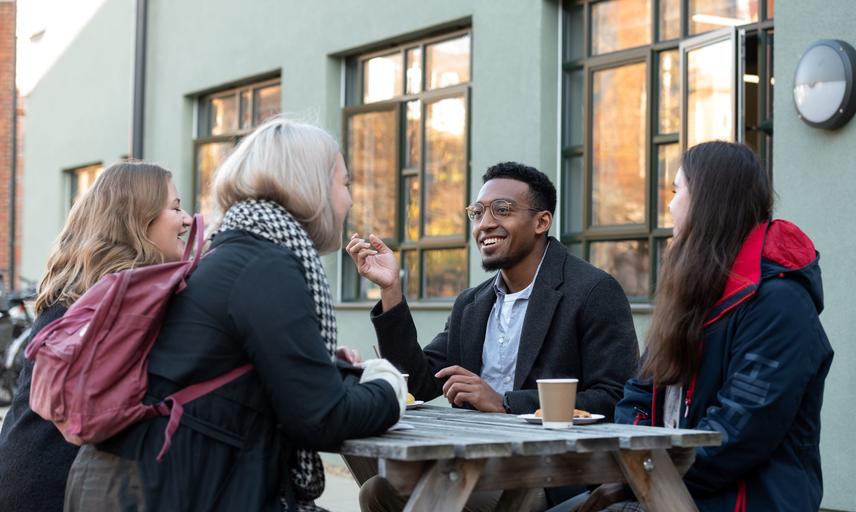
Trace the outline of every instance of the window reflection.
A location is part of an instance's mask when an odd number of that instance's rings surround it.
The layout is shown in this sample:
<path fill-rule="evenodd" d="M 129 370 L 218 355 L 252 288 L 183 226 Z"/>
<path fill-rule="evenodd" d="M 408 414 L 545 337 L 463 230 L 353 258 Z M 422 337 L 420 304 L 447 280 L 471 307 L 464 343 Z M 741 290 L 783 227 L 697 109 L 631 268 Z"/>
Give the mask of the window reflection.
<path fill-rule="evenodd" d="M 601 54 L 644 45 L 651 43 L 651 0 L 609 0 L 592 4 L 591 8 L 592 54 Z"/>
<path fill-rule="evenodd" d="M 417 251 L 402 251 L 401 256 L 401 268 L 403 273 L 402 280 L 402 287 L 408 299 L 416 300 L 419 299 L 419 256 Z"/>
<path fill-rule="evenodd" d="M 198 194 L 196 203 L 199 211 L 207 219 L 211 218 L 214 207 L 209 192 L 213 177 L 214 172 L 230 153 L 234 145 L 232 142 L 212 142 L 198 145 L 196 158 L 198 171 L 197 178 L 197 192 Z"/>
<path fill-rule="evenodd" d="M 241 115 L 240 128 L 244 129 L 252 127 L 253 121 L 252 98 L 253 94 L 252 90 L 248 89 L 241 92 L 240 97 L 240 107 Z"/>
<path fill-rule="evenodd" d="M 592 174 L 593 178 L 592 201 L 592 221 L 594 225 L 639 224 L 645 222 L 645 132 L 647 103 L 646 96 L 646 64 L 639 63 L 595 72 L 593 78 Z"/>
<path fill-rule="evenodd" d="M 681 0 L 660 0 L 659 38 L 661 41 L 679 38 L 681 34 Z"/>
<path fill-rule="evenodd" d="M 407 176 L 404 182 L 404 202 L 405 206 L 404 217 L 404 231 L 405 239 L 409 241 L 414 241 L 419 239 L 420 206 L 420 193 L 419 180 L 418 176 Z"/>
<path fill-rule="evenodd" d="M 690 0 L 689 10 L 690 26 L 690 33 L 695 34 L 730 26 L 737 26 L 758 21 L 758 11 L 759 7 L 758 0 Z"/>
<path fill-rule="evenodd" d="M 280 112 L 281 94 L 281 86 L 279 84 L 257 89 L 255 92 L 255 115 L 254 120 L 256 125 L 260 124 L 270 117 Z"/>
<path fill-rule="evenodd" d="M 424 262 L 424 297 L 429 298 L 448 298 L 456 296 L 459 292 L 467 287 L 466 273 L 466 248 L 455 249 L 427 250 L 423 252 Z"/>
<path fill-rule="evenodd" d="M 650 260 L 649 245 L 648 240 L 632 240 L 628 241 L 608 242 L 594 242 L 590 244 L 590 260 L 592 264 L 610 273 L 621 285 L 628 296 L 645 297 L 649 295 Z"/>
<path fill-rule="evenodd" d="M 433 89 L 447 87 L 469 81 L 470 77 L 470 35 L 465 36 L 426 46 L 426 63 L 427 89 Z"/>
<path fill-rule="evenodd" d="M 210 135 L 218 135 L 237 130 L 238 124 L 238 109 L 236 94 L 232 93 L 226 96 L 210 98 Z"/>
<path fill-rule="evenodd" d="M 368 103 L 386 100 L 402 94 L 402 83 L 403 59 L 400 51 L 392 54 L 372 58 L 365 61 L 363 65 L 363 102 Z"/>
<path fill-rule="evenodd" d="M 418 168 L 420 164 L 421 146 L 421 135 L 420 131 L 421 119 L 421 102 L 417 100 L 406 103 L 406 127 L 405 150 L 404 155 L 405 159 L 404 168 Z"/>
<path fill-rule="evenodd" d="M 659 145 L 657 149 L 658 155 L 658 227 L 668 228 L 673 226 L 673 220 L 668 206 L 673 196 L 673 188 L 675 178 L 679 164 L 680 154 L 679 144 Z"/>
<path fill-rule="evenodd" d="M 69 206 L 73 205 L 94 183 L 97 178 L 105 168 L 100 163 L 74 169 L 69 171 L 71 184 L 70 189 L 70 201 Z"/>
<path fill-rule="evenodd" d="M 407 66 L 406 75 L 406 92 L 409 94 L 415 94 L 421 92 L 422 86 L 422 52 L 421 48 L 413 48 L 406 51 Z"/>
<path fill-rule="evenodd" d="M 665 51 L 660 53 L 659 66 L 660 79 L 659 84 L 659 133 L 677 133 L 680 128 L 680 72 L 679 67 L 680 63 L 678 51 Z"/>
<path fill-rule="evenodd" d="M 373 233 L 382 238 L 390 238 L 394 236 L 396 197 L 395 187 L 397 166 L 396 162 L 395 139 L 396 123 L 394 110 L 355 114 L 348 119 L 348 167 L 352 175 L 352 189 L 353 205 L 348 218 L 348 232 Z"/>
<path fill-rule="evenodd" d="M 733 60 L 734 44 L 729 39 L 687 52 L 687 147 L 691 147 L 699 143 L 712 140 L 733 140 L 734 123 L 733 114 L 734 105 Z"/>
<path fill-rule="evenodd" d="M 465 97 L 456 97 L 442 100 L 428 104 L 426 109 L 425 144 L 425 236 L 438 236 L 463 234 L 465 229 L 465 197 L 462 193 L 450 194 L 449 191 L 462 191 L 466 189 L 466 151 L 465 142 L 466 112 Z"/>

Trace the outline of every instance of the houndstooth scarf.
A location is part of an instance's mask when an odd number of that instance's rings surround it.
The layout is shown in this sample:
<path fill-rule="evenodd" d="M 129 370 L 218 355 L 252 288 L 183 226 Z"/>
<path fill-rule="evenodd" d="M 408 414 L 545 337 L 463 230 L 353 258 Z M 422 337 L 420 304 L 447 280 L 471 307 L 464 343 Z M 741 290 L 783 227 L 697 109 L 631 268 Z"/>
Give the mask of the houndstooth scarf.
<path fill-rule="evenodd" d="M 322 338 L 331 357 L 334 357 L 337 344 L 337 329 L 329 284 L 317 250 L 304 229 L 285 208 L 274 202 L 266 200 L 248 200 L 233 204 L 225 214 L 216 233 L 232 229 L 243 230 L 288 248 L 296 255 L 304 270 L 304 275 L 315 304 L 315 311 L 320 321 Z M 323 465 L 317 452 L 298 448 L 292 460 L 297 464 L 290 464 L 290 476 L 292 487 L 296 495 L 298 512 L 311 512 L 324 510 L 313 503 L 323 492 L 325 484 Z M 284 511 L 289 509 L 283 496 Z"/>

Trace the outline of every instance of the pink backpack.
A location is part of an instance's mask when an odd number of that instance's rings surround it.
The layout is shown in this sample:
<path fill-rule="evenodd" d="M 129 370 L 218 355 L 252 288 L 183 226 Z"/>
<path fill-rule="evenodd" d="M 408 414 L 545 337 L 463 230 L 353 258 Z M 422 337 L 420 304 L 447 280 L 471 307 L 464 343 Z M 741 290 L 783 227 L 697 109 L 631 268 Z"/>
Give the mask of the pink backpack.
<path fill-rule="evenodd" d="M 200 259 L 204 240 L 202 216 L 195 215 L 182 260 L 126 270 L 104 276 L 71 306 L 64 316 L 46 325 L 27 348 L 26 357 L 34 361 L 29 406 L 43 418 L 54 423 L 67 441 L 73 444 L 98 443 L 111 437 L 140 420 L 155 416 L 169 416 L 165 442 L 158 456 L 160 462 L 169 449 L 172 437 L 180 422 L 184 405 L 251 371 L 252 365 L 244 365 L 214 379 L 186 387 L 155 405 L 144 405 L 142 401 L 147 391 L 147 367 L 148 355 L 159 333 L 166 309 L 173 294 L 181 292 Z M 191 259 L 190 254 L 195 247 L 195 257 Z"/>

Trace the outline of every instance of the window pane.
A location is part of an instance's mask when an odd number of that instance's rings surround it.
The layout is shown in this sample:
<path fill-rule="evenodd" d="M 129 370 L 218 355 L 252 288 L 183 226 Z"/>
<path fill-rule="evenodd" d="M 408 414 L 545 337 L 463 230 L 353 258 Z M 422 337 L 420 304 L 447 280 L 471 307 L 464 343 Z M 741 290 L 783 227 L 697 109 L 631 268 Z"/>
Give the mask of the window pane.
<path fill-rule="evenodd" d="M 417 100 L 406 103 L 406 132 L 404 158 L 405 157 L 404 168 L 418 168 L 420 164 L 421 136 L 420 130 L 421 118 L 421 102 Z"/>
<path fill-rule="evenodd" d="M 234 92 L 224 96 L 211 98 L 209 106 L 210 124 L 210 135 L 216 135 L 233 132 L 237 130 L 238 122 L 238 111 L 237 96 Z"/>
<path fill-rule="evenodd" d="M 440 88 L 468 82 L 470 78 L 470 36 L 466 35 L 462 37 L 426 46 L 426 62 L 428 85 L 428 89 Z"/>
<path fill-rule="evenodd" d="M 712 140 L 733 140 L 734 122 L 733 116 L 734 94 L 734 86 L 732 82 L 734 59 L 733 42 L 729 39 L 687 52 L 687 130 L 687 148 L 691 147 L 701 142 Z"/>
<path fill-rule="evenodd" d="M 610 0 L 591 4 L 591 23 L 592 55 L 601 54 L 644 45 L 651 43 L 651 0 Z"/>
<path fill-rule="evenodd" d="M 576 156 L 565 159 L 565 174 L 563 180 L 565 191 L 565 203 L 562 209 L 565 213 L 563 221 L 563 231 L 566 233 L 572 233 L 581 232 L 583 228 L 582 216 L 583 208 L 583 162 L 581 156 Z"/>
<path fill-rule="evenodd" d="M 659 39 L 664 40 L 677 39 L 681 34 L 681 0 L 660 0 Z"/>
<path fill-rule="evenodd" d="M 396 111 L 386 111 L 355 114 L 348 119 L 348 167 L 352 176 L 352 189 L 353 205 L 348 218 L 348 232 L 373 233 L 382 238 L 391 238 L 395 236 L 396 184 Z"/>
<path fill-rule="evenodd" d="M 402 288 L 406 297 L 410 300 L 419 300 L 419 285 L 420 281 L 419 270 L 419 256 L 417 251 L 402 251 L 401 256 L 401 267 L 403 275 L 402 278 Z"/>
<path fill-rule="evenodd" d="M 672 227 L 673 221 L 668 206 L 673 196 L 672 190 L 679 163 L 680 155 L 680 151 L 678 143 L 658 146 L 658 226 L 665 228 Z"/>
<path fill-rule="evenodd" d="M 592 107 L 593 111 L 592 148 L 592 221 L 593 225 L 640 224 L 645 221 L 645 187 L 646 165 L 645 159 L 646 109 L 646 64 L 640 63 L 595 72 L 593 79 Z"/>
<path fill-rule="evenodd" d="M 608 242 L 594 242 L 590 244 L 590 260 L 592 264 L 608 272 L 616 278 L 628 296 L 640 297 L 649 295 L 649 273 L 650 263 L 649 244 L 647 240 L 632 240 L 630 241 Z"/>
<path fill-rule="evenodd" d="M 583 141 L 583 93 L 584 73 L 582 69 L 565 74 L 564 81 L 564 115 L 565 119 L 564 128 L 564 145 L 572 147 L 582 145 Z"/>
<path fill-rule="evenodd" d="M 240 119 L 241 117 L 240 128 L 243 129 L 250 128 L 252 125 L 253 110 L 252 109 L 252 91 L 248 89 L 241 92 L 240 99 Z"/>
<path fill-rule="evenodd" d="M 456 296 L 459 292 L 467 287 L 467 251 L 465 247 L 458 249 L 451 249 L 424 251 L 424 298 L 451 298 Z"/>
<path fill-rule="evenodd" d="M 70 189 L 71 199 L 70 205 L 72 205 L 91 187 L 104 168 L 101 164 L 96 164 L 75 169 L 70 173 L 71 181 L 71 185 Z"/>
<path fill-rule="evenodd" d="M 367 103 L 389 99 L 402 94 L 403 57 L 400 52 L 377 57 L 366 60 L 363 64 L 363 102 Z"/>
<path fill-rule="evenodd" d="M 421 48 L 413 48 L 406 51 L 407 66 L 406 75 L 407 94 L 413 94 L 421 92 L 422 86 L 422 52 Z"/>
<path fill-rule="evenodd" d="M 678 50 L 660 52 L 659 59 L 659 133 L 677 133 L 680 129 L 680 62 Z"/>
<path fill-rule="evenodd" d="M 464 96 L 441 100 L 427 105 L 426 111 L 425 138 L 425 236 L 436 236 L 464 234 L 466 226 L 465 204 L 466 182 L 466 104 Z"/>
<path fill-rule="evenodd" d="M 255 113 L 255 125 L 260 124 L 270 117 L 279 113 L 281 109 L 281 87 L 277 84 L 255 90 L 255 99 L 254 103 Z"/>
<path fill-rule="evenodd" d="M 563 29 L 565 33 L 565 60 L 576 60 L 584 57 L 584 9 L 583 5 L 573 5 L 565 11 L 565 24 Z"/>
<path fill-rule="evenodd" d="M 689 6 L 690 28 L 690 33 L 695 34 L 730 26 L 737 26 L 758 21 L 758 11 L 759 7 L 758 0 L 690 0 Z"/>
<path fill-rule="evenodd" d="M 209 190 L 214 172 L 229 154 L 234 146 L 232 142 L 213 142 L 198 145 L 196 159 L 197 198 L 196 205 L 198 212 L 203 214 L 206 219 L 209 218 L 214 206 L 209 196 Z"/>
<path fill-rule="evenodd" d="M 766 12 L 767 19 L 772 19 L 774 18 L 775 8 L 775 4 L 774 0 L 767 0 L 767 14 Z"/>
<path fill-rule="evenodd" d="M 405 207 L 404 216 L 404 239 L 410 241 L 414 241 L 419 239 L 420 203 L 419 180 L 418 176 L 409 176 L 404 179 L 404 202 Z"/>

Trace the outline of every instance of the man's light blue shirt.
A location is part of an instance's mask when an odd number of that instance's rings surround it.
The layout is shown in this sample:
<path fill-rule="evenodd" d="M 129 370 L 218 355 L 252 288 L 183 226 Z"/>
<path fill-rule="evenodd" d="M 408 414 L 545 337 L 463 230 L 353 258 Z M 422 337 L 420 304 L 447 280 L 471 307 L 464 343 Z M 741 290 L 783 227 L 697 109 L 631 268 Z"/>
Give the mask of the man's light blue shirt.
<path fill-rule="evenodd" d="M 495 391 L 501 395 L 513 389 L 520 338 L 530 296 L 547 251 L 545 246 L 544 254 L 529 285 L 518 293 L 508 293 L 501 273 L 497 273 L 494 283 L 494 290 L 497 297 L 488 320 L 483 347 L 481 378 Z"/>

